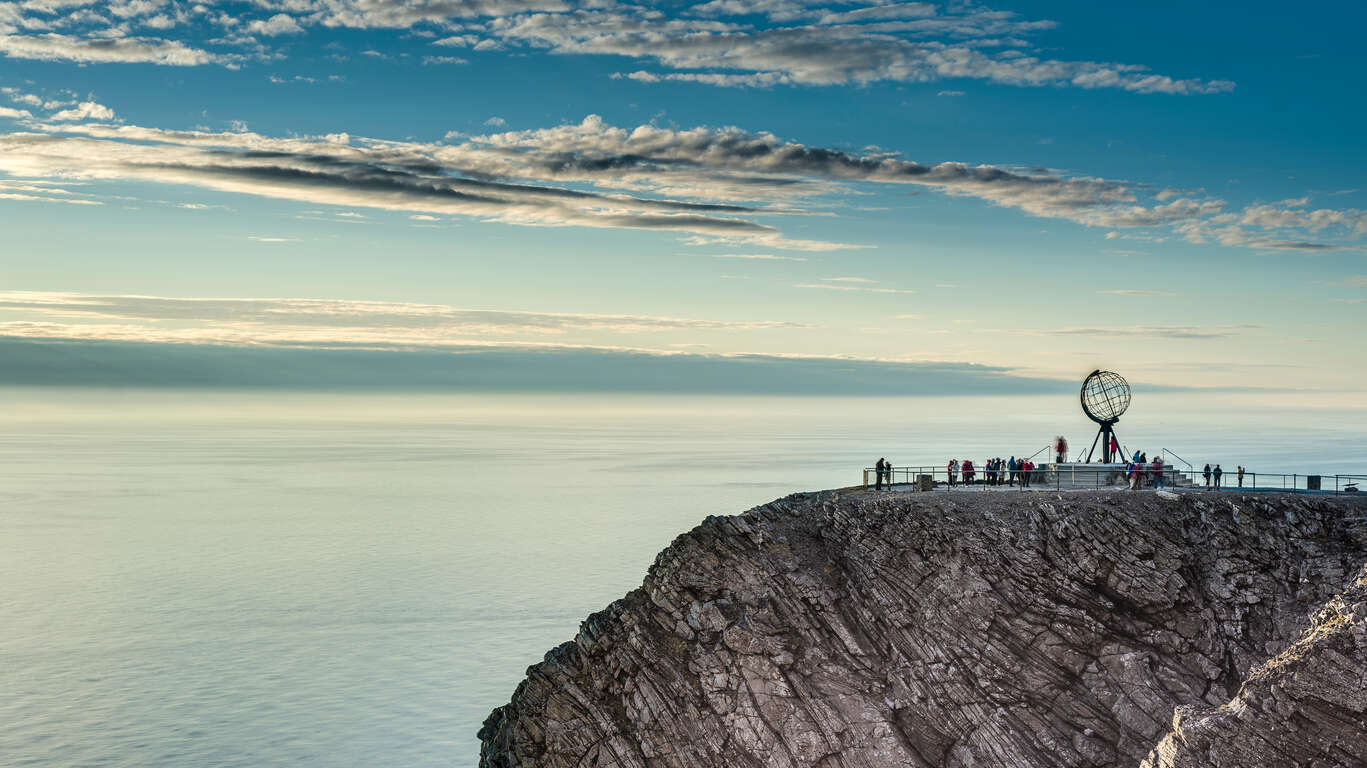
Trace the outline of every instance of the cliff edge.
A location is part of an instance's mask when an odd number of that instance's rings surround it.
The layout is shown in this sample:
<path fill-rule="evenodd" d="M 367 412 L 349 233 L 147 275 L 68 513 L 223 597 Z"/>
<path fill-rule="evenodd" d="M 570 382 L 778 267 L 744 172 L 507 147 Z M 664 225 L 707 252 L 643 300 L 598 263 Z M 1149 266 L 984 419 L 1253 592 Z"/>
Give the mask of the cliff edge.
<path fill-rule="evenodd" d="M 710 517 L 659 555 L 642 586 L 585 621 L 575 639 L 552 650 L 481 729 L 481 768 L 661 767 L 684 768 L 899 766 L 949 768 L 1360 766 L 1367 760 L 1367 499 L 1284 495 L 1111 493 L 894 494 L 825 492 L 790 496 L 734 517 Z"/>

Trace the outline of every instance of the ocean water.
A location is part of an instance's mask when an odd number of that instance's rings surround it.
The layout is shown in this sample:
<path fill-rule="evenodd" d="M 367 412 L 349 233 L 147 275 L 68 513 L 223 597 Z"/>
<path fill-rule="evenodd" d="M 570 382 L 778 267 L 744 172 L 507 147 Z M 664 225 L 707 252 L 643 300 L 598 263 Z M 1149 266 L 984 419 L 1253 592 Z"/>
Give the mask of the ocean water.
<path fill-rule="evenodd" d="M 0 765 L 149 767 L 192 766 L 475 766 L 477 728 L 492 708 L 506 702 L 528 665 L 574 634 L 581 619 L 638 585 L 657 551 L 709 514 L 732 514 L 794 491 L 852 485 L 880 454 L 899 464 L 942 464 L 951 456 L 1028 455 L 1062 431 L 1077 446 L 1095 434 L 1068 398 L 685 398 L 654 396 L 415 396 L 0 390 L 6 416 L 0 423 Z M 1314 399 L 1163 395 L 1140 399 L 1118 428 L 1128 446 L 1267 471 L 1367 472 L 1367 423 L 1354 403 L 1324 406 Z"/>

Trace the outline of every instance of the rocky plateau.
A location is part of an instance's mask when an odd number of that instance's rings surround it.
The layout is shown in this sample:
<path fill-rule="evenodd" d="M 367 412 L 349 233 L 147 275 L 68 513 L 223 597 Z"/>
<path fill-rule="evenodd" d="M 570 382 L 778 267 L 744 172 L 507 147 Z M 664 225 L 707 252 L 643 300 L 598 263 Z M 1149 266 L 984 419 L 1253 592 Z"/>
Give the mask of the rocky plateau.
<path fill-rule="evenodd" d="M 480 768 L 1101 768 L 1328 768 L 1367 766 L 1367 500 L 1362 497 L 1184 492 L 871 493 L 830 491 L 789 496 L 733 517 L 710 517 L 659 554 L 642 586 L 584 621 L 576 638 L 550 651 L 481 729 Z"/>

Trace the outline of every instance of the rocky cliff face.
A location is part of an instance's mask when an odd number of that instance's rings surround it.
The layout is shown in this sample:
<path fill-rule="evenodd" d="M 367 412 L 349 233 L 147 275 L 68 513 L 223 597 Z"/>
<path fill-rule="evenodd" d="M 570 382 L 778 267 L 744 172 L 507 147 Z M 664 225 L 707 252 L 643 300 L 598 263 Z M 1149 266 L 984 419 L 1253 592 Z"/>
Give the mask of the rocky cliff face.
<path fill-rule="evenodd" d="M 549 652 L 481 731 L 483 768 L 860 766 L 1050 768 L 1058 766 L 1367 766 L 1367 584 L 1353 582 L 1367 555 L 1367 504 L 1347 497 L 1125 493 L 879 494 L 831 492 L 791 496 L 733 518 L 710 518 L 660 553 L 643 586 L 585 621 L 577 638 Z"/>

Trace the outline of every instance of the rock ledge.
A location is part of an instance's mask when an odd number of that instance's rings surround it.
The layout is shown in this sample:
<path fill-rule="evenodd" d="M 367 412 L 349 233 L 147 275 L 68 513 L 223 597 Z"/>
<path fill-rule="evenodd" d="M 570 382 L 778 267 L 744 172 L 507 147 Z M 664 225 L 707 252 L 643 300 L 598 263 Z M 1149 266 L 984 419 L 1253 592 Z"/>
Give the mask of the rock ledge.
<path fill-rule="evenodd" d="M 790 496 L 734 517 L 710 517 L 659 555 L 642 586 L 584 621 L 576 638 L 550 651 L 481 730 L 481 768 L 683 768 L 891 766 L 960 768 L 1340 766 L 1367 766 L 1367 503 L 1350 497 L 1182 494 L 1175 500 L 1150 493 L 886 494 L 825 492 Z"/>

